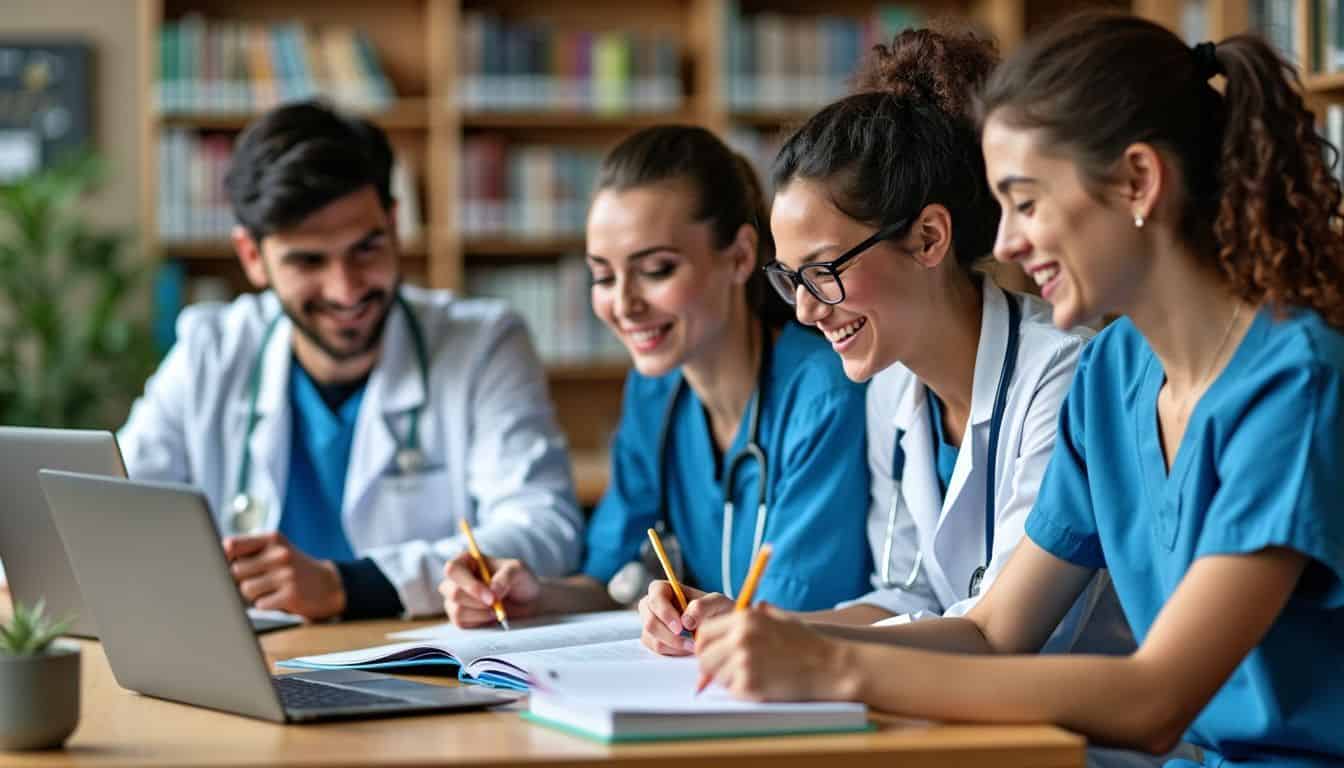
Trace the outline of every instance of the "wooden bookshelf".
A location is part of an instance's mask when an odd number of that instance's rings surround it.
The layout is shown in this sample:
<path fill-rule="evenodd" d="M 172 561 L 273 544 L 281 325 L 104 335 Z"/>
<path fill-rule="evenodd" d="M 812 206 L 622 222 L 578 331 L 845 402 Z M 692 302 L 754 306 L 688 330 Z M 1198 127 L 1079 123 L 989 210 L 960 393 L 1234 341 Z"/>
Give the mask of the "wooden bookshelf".
<path fill-rule="evenodd" d="M 161 242 L 158 237 L 158 139 L 165 128 L 223 134 L 239 132 L 254 114 L 156 114 L 153 94 L 159 66 L 158 39 L 164 23 L 194 12 L 208 19 L 269 24 L 293 21 L 358 29 L 370 40 L 397 95 L 391 107 L 367 115 L 388 131 L 399 154 L 413 159 L 423 216 L 423 240 L 403 247 L 414 274 L 432 287 L 463 290 L 466 272 L 474 267 L 551 258 L 583 251 L 582 236 L 463 238 L 458 221 L 463 139 L 467 135 L 498 133 L 520 141 L 607 147 L 634 130 L 665 122 L 698 123 L 724 134 L 730 130 L 772 133 L 803 121 L 809 110 L 747 110 L 730 108 L 726 94 L 727 53 L 724 48 L 731 0 L 652 0 L 635 4 L 619 0 L 577 0 L 559 5 L 549 0 L 384 0 L 378 4 L 323 0 L 136 0 L 139 17 L 139 71 L 146 73 L 140 104 L 144 188 L 140 221 L 151 257 L 179 259 L 202 274 L 236 276 L 227 241 Z M 463 110 L 458 99 L 459 36 L 465 12 L 485 9 L 511 18 L 543 21 L 560 29 L 605 31 L 622 30 L 675 35 L 680 45 L 680 75 L 684 102 L 678 109 L 616 114 L 568 110 Z M 582 500 L 593 504 L 606 482 L 605 448 L 616 423 L 626 362 L 596 361 L 547 365 L 552 394 L 575 457 Z M 1081 4 L 1051 0 L 913 0 L 924 18 L 960 16 L 997 38 L 1006 51 L 1018 43 L 1034 21 Z M 743 15 L 768 11 L 788 15 L 830 13 L 855 16 L 871 13 L 879 0 L 740 0 Z M 1134 10 L 1165 22 L 1179 18 L 1178 0 L 1134 0 Z M 1237 14 L 1233 0 L 1205 0 L 1224 26 Z M 1335 91 L 1337 79 L 1313 81 L 1312 89 Z"/>

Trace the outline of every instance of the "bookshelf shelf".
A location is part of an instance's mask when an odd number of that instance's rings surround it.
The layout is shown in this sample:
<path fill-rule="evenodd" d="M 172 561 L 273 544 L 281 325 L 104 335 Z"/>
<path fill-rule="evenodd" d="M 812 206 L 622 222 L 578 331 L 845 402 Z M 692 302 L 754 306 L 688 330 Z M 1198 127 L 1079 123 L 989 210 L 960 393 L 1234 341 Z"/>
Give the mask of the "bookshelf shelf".
<path fill-rule="evenodd" d="M 387 131 L 424 130 L 429 126 L 429 105 L 426 99 L 409 98 L 399 100 L 389 109 L 376 112 L 354 111 L 359 114 L 372 120 Z M 169 113 L 158 116 L 161 123 L 164 127 L 187 128 L 205 131 L 239 131 L 258 115 L 251 113 Z"/>
<path fill-rule="evenodd" d="M 1344 71 L 1334 73 L 1309 75 L 1304 78 L 1303 87 L 1309 94 L 1339 96 L 1344 95 Z"/>
<path fill-rule="evenodd" d="M 605 114 L 598 113 L 539 110 L 535 111 L 501 111 L 464 113 L 461 118 L 463 127 L 499 130 L 548 128 L 553 129 L 597 129 L 627 131 L 671 122 L 686 123 L 696 123 L 701 122 L 694 113 L 686 111 L 666 112 L 632 112 Z"/>
<path fill-rule="evenodd" d="M 573 452 L 571 458 L 575 479 L 575 489 L 577 500 L 582 506 L 589 507 L 595 506 L 600 501 L 608 483 L 610 471 L 610 456 L 605 452 L 585 452 Z"/>
<path fill-rule="evenodd" d="M 604 360 L 561 363 L 553 363 L 546 366 L 548 377 L 552 382 L 580 383 L 598 381 L 602 382 L 623 381 L 631 368 L 627 361 Z"/>
<path fill-rule="evenodd" d="M 483 257 L 538 256 L 557 255 L 584 251 L 585 243 L 583 236 L 578 233 L 568 236 L 531 239 L 527 238 L 475 238 L 464 241 L 462 245 L 463 253 L 468 258 Z"/>
<path fill-rule="evenodd" d="M 755 110 L 735 110 L 729 114 L 729 118 L 732 122 L 760 129 L 772 129 L 801 124 L 816 110 L 785 110 L 777 111 Z"/>
<path fill-rule="evenodd" d="M 193 261 L 232 261 L 237 258 L 232 244 L 226 240 L 199 240 L 197 241 L 161 241 L 160 246 L 165 257 Z M 401 257 L 406 260 L 424 260 L 428 254 L 427 245 L 422 242 L 401 245 Z"/>

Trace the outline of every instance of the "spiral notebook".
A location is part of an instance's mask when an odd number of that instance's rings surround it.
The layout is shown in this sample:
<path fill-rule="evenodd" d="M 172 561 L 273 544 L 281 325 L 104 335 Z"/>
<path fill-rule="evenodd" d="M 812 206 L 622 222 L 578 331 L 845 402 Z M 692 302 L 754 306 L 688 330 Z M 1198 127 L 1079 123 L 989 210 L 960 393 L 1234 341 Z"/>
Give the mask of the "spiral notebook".
<path fill-rule="evenodd" d="M 711 686 L 698 696 L 694 693 L 700 672 L 695 658 L 650 657 L 634 661 L 531 665 L 533 680 L 529 709 L 521 715 L 529 721 L 602 742 L 617 742 L 861 731 L 870 729 L 864 704 L 848 702 L 799 702 L 761 703 L 736 700 L 721 687 Z"/>
<path fill-rule="evenodd" d="M 532 666 L 613 661 L 637 661 L 658 658 L 639 643 L 641 625 L 638 613 L 626 610 L 573 615 L 517 622 L 509 632 L 494 626 L 466 630 L 449 624 L 390 634 L 390 638 L 405 641 L 342 652 L 294 658 L 277 663 L 279 667 L 305 669 L 350 669 L 379 670 L 440 665 L 457 668 L 460 681 L 516 690 L 528 690 L 529 670 Z"/>

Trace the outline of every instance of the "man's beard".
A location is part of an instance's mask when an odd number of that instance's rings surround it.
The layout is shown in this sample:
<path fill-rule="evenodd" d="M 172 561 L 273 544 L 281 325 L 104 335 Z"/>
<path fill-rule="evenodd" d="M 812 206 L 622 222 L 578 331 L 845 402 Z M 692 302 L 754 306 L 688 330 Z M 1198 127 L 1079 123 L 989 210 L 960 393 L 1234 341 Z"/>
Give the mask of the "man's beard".
<path fill-rule="evenodd" d="M 321 302 L 315 300 L 305 301 L 301 312 L 296 312 L 284 301 L 280 302 L 283 310 L 296 329 L 333 361 L 340 363 L 361 357 L 372 351 L 380 344 L 387 320 L 393 305 L 393 296 L 398 294 L 399 280 L 390 293 L 382 289 L 372 289 L 356 303 L 375 302 L 381 307 L 381 314 L 371 327 L 369 334 L 362 344 L 354 347 L 338 348 L 325 339 L 318 329 L 306 321 L 304 317 L 320 313 Z"/>

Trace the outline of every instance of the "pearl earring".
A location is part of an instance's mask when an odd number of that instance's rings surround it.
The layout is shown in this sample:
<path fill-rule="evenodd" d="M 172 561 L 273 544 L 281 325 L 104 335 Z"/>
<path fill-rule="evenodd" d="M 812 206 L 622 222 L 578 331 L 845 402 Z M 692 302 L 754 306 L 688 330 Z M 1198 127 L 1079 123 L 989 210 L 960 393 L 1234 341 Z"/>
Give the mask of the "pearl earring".
<path fill-rule="evenodd" d="M 1134 219 L 1134 226 L 1139 229 L 1143 228 L 1145 221 L 1144 217 L 1140 215 L 1136 215 Z"/>

